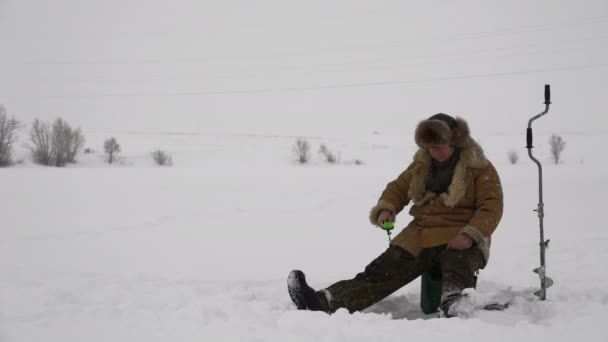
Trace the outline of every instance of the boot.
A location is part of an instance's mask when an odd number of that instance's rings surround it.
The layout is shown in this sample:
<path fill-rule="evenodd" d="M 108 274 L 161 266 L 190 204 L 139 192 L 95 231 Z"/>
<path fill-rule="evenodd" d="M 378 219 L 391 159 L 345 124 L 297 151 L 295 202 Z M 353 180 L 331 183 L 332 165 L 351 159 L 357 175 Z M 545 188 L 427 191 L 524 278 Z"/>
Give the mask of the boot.
<path fill-rule="evenodd" d="M 330 312 L 328 301 L 325 290 L 316 291 L 307 284 L 304 273 L 298 270 L 295 270 L 290 273 L 287 281 L 289 294 L 293 302 L 299 310 L 322 311 L 328 313 Z"/>
<path fill-rule="evenodd" d="M 459 302 L 462 297 L 462 293 L 450 293 L 443 298 L 439 308 L 440 308 L 440 317 L 450 318 L 453 317 L 457 316 L 457 315 L 452 308 Z"/>

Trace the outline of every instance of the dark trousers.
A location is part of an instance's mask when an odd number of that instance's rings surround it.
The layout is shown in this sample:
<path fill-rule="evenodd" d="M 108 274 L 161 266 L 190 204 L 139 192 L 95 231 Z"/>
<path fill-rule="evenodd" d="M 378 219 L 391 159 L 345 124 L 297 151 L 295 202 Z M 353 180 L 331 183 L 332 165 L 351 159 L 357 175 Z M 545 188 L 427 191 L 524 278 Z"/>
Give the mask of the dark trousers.
<path fill-rule="evenodd" d="M 345 308 L 351 312 L 360 311 L 378 302 L 417 278 L 424 272 L 429 271 L 435 266 L 439 266 L 443 277 L 442 294 L 460 292 L 466 288 L 474 287 L 475 277 L 475 272 L 485 266 L 483 254 L 478 248 L 472 248 L 465 250 L 446 249 L 446 245 L 425 249 L 416 257 L 400 247 L 391 245 L 387 250 L 369 264 L 362 273 L 357 274 L 353 279 L 340 281 L 326 288 L 331 295 L 331 313 L 340 308 Z"/>

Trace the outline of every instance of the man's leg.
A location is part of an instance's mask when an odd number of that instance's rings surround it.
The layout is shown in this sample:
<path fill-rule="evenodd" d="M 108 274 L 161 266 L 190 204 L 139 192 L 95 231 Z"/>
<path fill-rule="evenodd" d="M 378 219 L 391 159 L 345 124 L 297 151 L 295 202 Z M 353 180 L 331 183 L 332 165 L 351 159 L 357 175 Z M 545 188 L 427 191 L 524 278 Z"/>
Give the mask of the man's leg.
<path fill-rule="evenodd" d="M 448 309 L 462 297 L 462 291 L 466 288 L 471 288 L 475 286 L 475 272 L 485 266 L 485 262 L 483 254 L 478 248 L 470 248 L 465 250 L 445 249 L 439 254 L 438 259 L 442 272 L 442 298 L 441 309 L 446 316 L 451 316 Z"/>
<path fill-rule="evenodd" d="M 368 265 L 363 272 L 356 275 L 354 279 L 340 281 L 328 287 L 325 291 L 328 292 L 330 312 L 333 312 L 340 308 L 345 308 L 350 312 L 360 311 L 376 303 L 415 279 L 420 276 L 423 270 L 422 264 L 412 254 L 397 246 L 390 246 L 387 250 Z"/>

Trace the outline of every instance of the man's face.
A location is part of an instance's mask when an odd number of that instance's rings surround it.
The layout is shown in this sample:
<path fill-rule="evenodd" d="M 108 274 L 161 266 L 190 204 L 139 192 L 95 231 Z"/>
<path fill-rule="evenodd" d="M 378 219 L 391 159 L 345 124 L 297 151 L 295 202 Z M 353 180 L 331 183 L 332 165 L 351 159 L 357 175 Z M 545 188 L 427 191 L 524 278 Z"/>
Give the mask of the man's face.
<path fill-rule="evenodd" d="M 448 144 L 443 144 L 445 145 L 428 145 L 427 147 L 433 159 L 434 159 L 439 162 L 444 162 L 450 158 L 454 152 L 454 147 L 453 147 Z"/>

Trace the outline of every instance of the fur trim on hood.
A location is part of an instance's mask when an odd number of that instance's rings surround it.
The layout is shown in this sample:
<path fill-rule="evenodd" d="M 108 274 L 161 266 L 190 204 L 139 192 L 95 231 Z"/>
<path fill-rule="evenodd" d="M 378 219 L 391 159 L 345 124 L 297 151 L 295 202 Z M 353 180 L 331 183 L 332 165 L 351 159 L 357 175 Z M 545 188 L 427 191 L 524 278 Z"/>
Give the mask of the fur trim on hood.
<path fill-rule="evenodd" d="M 421 121 L 418 125 L 415 132 L 415 141 L 419 147 L 424 148 L 430 145 L 440 145 L 449 144 L 456 147 L 464 147 L 470 137 L 470 133 L 468 125 L 466 121 L 460 117 L 452 118 L 447 115 L 444 116 L 453 119 L 453 127 L 451 128 L 446 121 L 433 118 Z"/>

